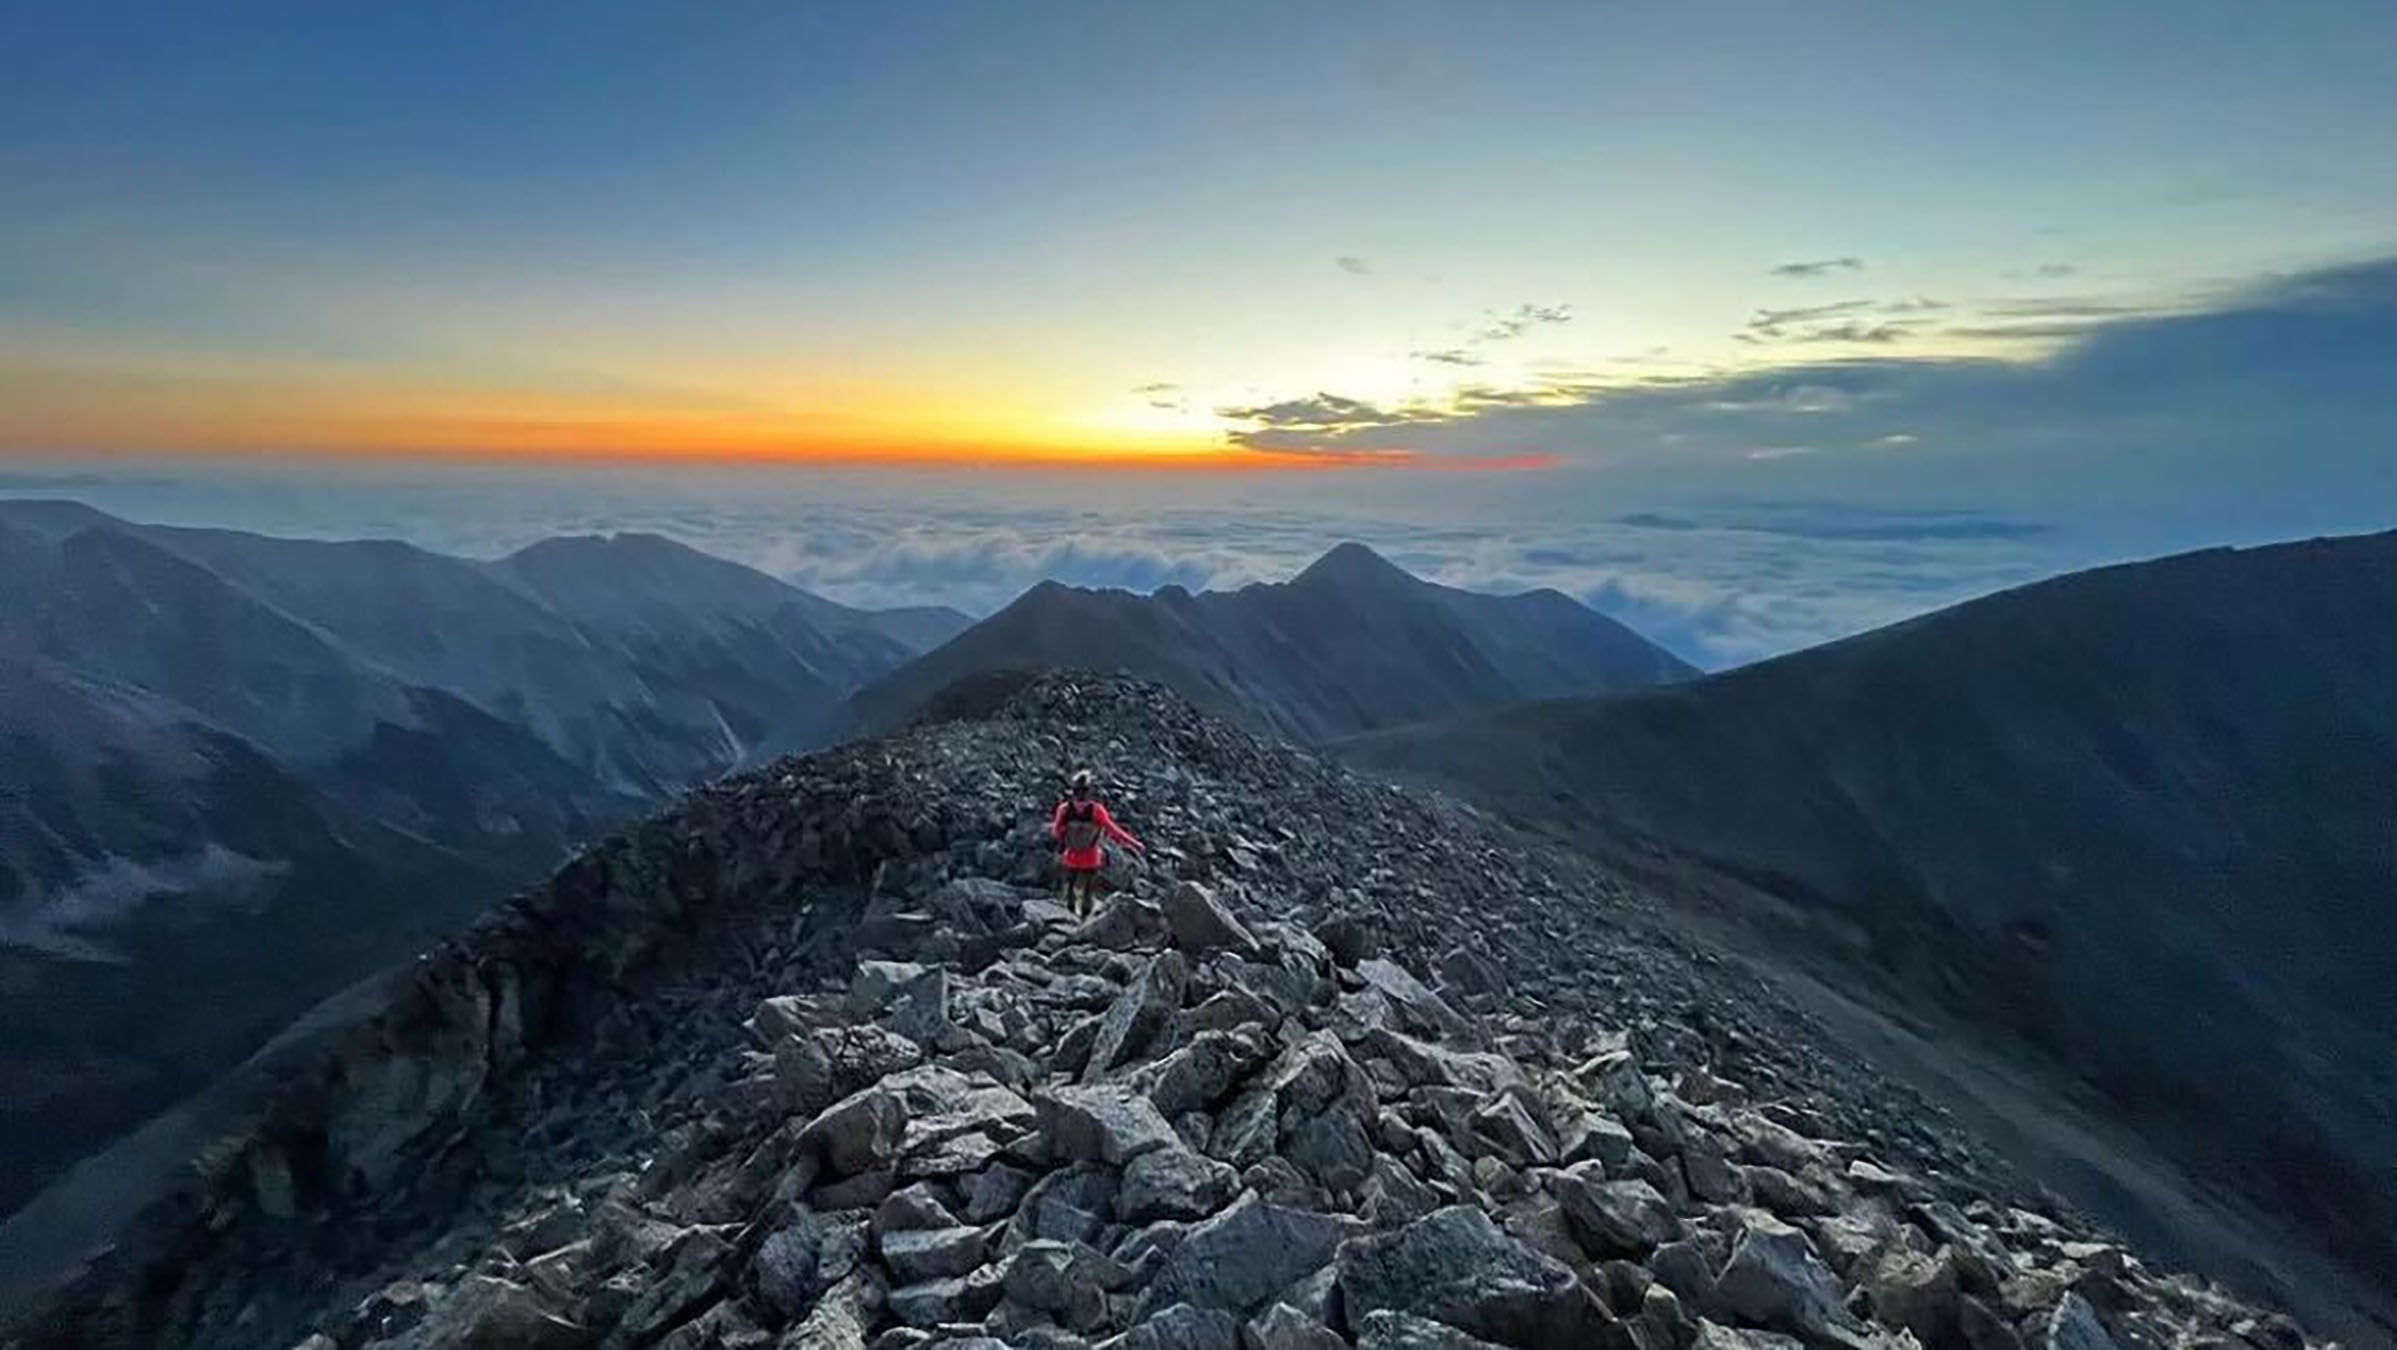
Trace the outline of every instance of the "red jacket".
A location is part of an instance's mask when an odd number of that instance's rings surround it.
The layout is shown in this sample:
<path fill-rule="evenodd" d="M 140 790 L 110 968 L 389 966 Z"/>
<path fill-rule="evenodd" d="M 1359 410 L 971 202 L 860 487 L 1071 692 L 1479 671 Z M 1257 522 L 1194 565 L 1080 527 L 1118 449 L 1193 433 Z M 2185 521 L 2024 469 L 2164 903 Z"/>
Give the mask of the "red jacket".
<path fill-rule="evenodd" d="M 1143 847 L 1137 838 L 1115 822 L 1105 806 L 1094 799 L 1089 799 L 1094 821 L 1103 835 L 1137 849 Z M 1099 869 L 1104 862 L 1101 845 L 1095 843 L 1084 850 L 1067 849 L 1063 851 L 1062 860 L 1065 867 L 1078 870 Z M 1052 839 L 1062 842 L 1066 834 L 1068 809 L 1073 804 L 1072 798 L 1060 802 L 1053 816 Z"/>

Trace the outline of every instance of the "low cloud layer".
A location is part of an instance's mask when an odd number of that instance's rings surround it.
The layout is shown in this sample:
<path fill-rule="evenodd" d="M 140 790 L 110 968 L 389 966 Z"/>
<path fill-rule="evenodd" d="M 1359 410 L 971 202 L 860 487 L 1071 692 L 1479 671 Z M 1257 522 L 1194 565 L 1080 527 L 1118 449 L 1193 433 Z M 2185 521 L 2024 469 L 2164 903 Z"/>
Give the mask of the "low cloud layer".
<path fill-rule="evenodd" d="M 767 571 L 831 598 L 869 607 L 940 603 L 986 615 L 1042 580 L 1146 592 L 1171 583 L 1194 590 L 1284 580 L 1342 539 L 1362 539 L 1421 576 L 1497 593 L 1552 586 L 1617 617 L 1705 667 L 1734 665 L 1855 632 L 1996 588 L 2113 557 L 2102 540 L 2041 520 L 1958 508 L 1866 507 L 1821 501 L 1653 494 L 1573 471 L 1461 480 L 1452 475 L 1270 474 L 1266 479 L 1162 477 L 1115 481 L 1024 475 L 964 486 L 929 476 L 834 475 L 750 470 L 478 471 L 421 469 L 404 473 L 264 472 L 197 474 L 78 495 L 129 517 L 322 537 L 401 537 L 441 551 L 493 557 L 550 534 L 652 530 Z"/>

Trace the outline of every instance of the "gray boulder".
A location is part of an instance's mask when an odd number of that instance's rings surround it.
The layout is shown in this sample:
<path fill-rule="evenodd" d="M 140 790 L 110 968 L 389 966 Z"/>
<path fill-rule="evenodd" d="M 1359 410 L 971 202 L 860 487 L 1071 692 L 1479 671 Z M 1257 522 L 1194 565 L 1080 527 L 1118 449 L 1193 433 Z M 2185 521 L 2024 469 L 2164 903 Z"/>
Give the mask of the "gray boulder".
<path fill-rule="evenodd" d="M 425 1320 L 399 1339 L 382 1343 L 394 1350 L 444 1350 L 448 1347 L 472 1347 L 476 1350 L 586 1350 L 596 1339 L 592 1330 L 560 1314 L 535 1291 L 503 1279 L 479 1275 L 468 1277 L 430 1310 Z"/>
<path fill-rule="evenodd" d="M 2057 1305 L 2047 1319 L 2044 1328 L 2044 1350 L 2117 1350 L 2116 1343 L 2105 1329 L 2092 1305 L 2078 1293 L 2068 1293 Z"/>
<path fill-rule="evenodd" d="M 1380 937 L 1377 924 L 1358 914 L 1345 912 L 1332 915 L 1314 928 L 1314 935 L 1325 947 L 1340 967 L 1353 968 L 1363 961 L 1377 955 L 1380 949 Z"/>
<path fill-rule="evenodd" d="M 1717 1280 L 1719 1303 L 1742 1322 L 1809 1337 L 1853 1324 L 1844 1309 L 1840 1282 L 1815 1254 L 1804 1233 L 1760 1211 L 1745 1213 L 1742 1235 Z"/>
<path fill-rule="evenodd" d="M 878 1244 L 882 1260 L 899 1283 L 908 1284 L 964 1275 L 984 1264 L 987 1254 L 987 1242 L 983 1229 L 965 1226 L 942 1228 L 914 1228 L 882 1233 Z"/>
<path fill-rule="evenodd" d="M 1105 903 L 1095 915 L 1073 931 L 1070 937 L 1071 943 L 1122 951 L 1153 944 L 1162 939 L 1168 930 L 1165 916 L 1156 906 L 1131 895 L 1118 895 Z"/>
<path fill-rule="evenodd" d="M 750 1264 L 750 1275 L 763 1301 L 787 1317 L 803 1316 L 822 1294 L 852 1273 L 857 1267 L 868 1243 L 867 1215 L 860 1211 L 847 1213 L 808 1213 L 765 1237 Z"/>
<path fill-rule="evenodd" d="M 1528 1347 L 1579 1344 L 1613 1322 L 1566 1265 L 1526 1247 L 1499 1229 L 1481 1209 L 1460 1205 L 1444 1208 L 1398 1231 L 1356 1239 L 1341 1246 L 1337 1256 L 1341 1297 L 1351 1324 L 1379 1309 L 1435 1320 L 1484 1339 Z"/>
<path fill-rule="evenodd" d="M 926 1184 L 918 1183 L 894 1192 L 882 1201 L 874 1213 L 872 1224 L 876 1236 L 905 1230 L 945 1228 L 957 1226 L 957 1219 Z"/>
<path fill-rule="evenodd" d="M 1167 893 L 1163 907 L 1175 943 L 1193 954 L 1217 948 L 1227 948 L 1253 960 L 1262 953 L 1259 942 L 1209 889 L 1193 881 L 1182 881 Z"/>
<path fill-rule="evenodd" d="M 1234 1086 L 1268 1060 L 1270 1053 L 1263 1039 L 1253 1032 L 1201 1031 L 1173 1052 L 1139 1069 L 1129 1080 L 1142 1089 L 1169 1119 L 1212 1108 Z"/>
<path fill-rule="evenodd" d="M 1277 1302 L 1249 1322 L 1242 1332 L 1242 1350 L 1347 1350 L 1348 1343 L 1334 1331 L 1287 1302 Z"/>
<path fill-rule="evenodd" d="M 907 1326 L 928 1328 L 948 1324 L 979 1321 L 998 1305 L 1003 1292 L 1004 1270 L 998 1266 L 983 1266 L 969 1274 L 924 1282 L 892 1289 L 887 1296 L 890 1313 Z"/>
<path fill-rule="evenodd" d="M 965 1219 L 971 1223 L 987 1223 L 1013 1214 L 1039 1179 L 1032 1173 L 1004 1162 L 997 1162 L 976 1174 L 965 1185 Z"/>
<path fill-rule="evenodd" d="M 1557 1162 L 1568 1165 L 1585 1161 L 1599 1162 L 1610 1174 L 1625 1166 L 1635 1145 L 1631 1131 L 1617 1121 L 1575 1101 L 1570 1110 L 1560 1113 L 1556 1136 Z"/>
<path fill-rule="evenodd" d="M 1019 1249 L 1008 1263 L 1004 1283 L 1006 1298 L 1015 1305 L 1051 1315 L 1063 1326 L 1086 1333 L 1105 1324 L 1109 1313 L 1108 1293 L 1128 1276 L 1124 1268 L 1103 1254 L 1079 1242 L 1037 1240 Z"/>
<path fill-rule="evenodd" d="M 861 1271 L 853 1273 L 831 1288 L 808 1310 L 802 1322 L 788 1330 L 777 1344 L 777 1350 L 865 1350 L 868 1332 L 877 1310 L 881 1290 Z"/>
<path fill-rule="evenodd" d="M 947 968 L 937 966 L 926 970 L 898 990 L 891 1005 L 888 1021 L 892 1030 L 931 1051 L 954 1049 L 959 1032 L 952 1019 L 949 1005 L 950 979 Z"/>
<path fill-rule="evenodd" d="M 1553 1177 L 1551 1186 L 1577 1239 L 1594 1260 L 1617 1258 L 1644 1259 L 1659 1246 L 1680 1237 L 1682 1225 L 1663 1196 L 1644 1180 L 1604 1181 L 1598 1165 L 1586 1162 Z"/>
<path fill-rule="evenodd" d="M 1387 998 L 1400 1012 L 1406 1025 L 1412 1030 L 1460 1045 L 1474 1045 L 1478 1038 L 1470 1023 L 1435 993 L 1410 973 L 1392 961 L 1377 957 L 1360 962 L 1356 969 L 1369 986 Z"/>
<path fill-rule="evenodd" d="M 902 990 L 926 974 L 926 967 L 913 962 L 870 960 L 859 961 L 846 995 L 846 1011 L 851 1018 L 861 1020 L 877 1017 L 889 1008 Z M 765 1010 L 761 1007 L 759 1021 L 763 1024 Z"/>
<path fill-rule="evenodd" d="M 1131 1061 L 1164 1030 L 1180 1007 L 1188 976 L 1188 966 L 1180 953 L 1169 951 L 1152 958 L 1103 1015 L 1081 1076 L 1084 1082 L 1096 1082 L 1121 1065 Z"/>
<path fill-rule="evenodd" d="M 1270 1203 L 1248 1191 L 1222 1212 L 1188 1230 L 1161 1269 L 1148 1297 L 1152 1308 L 1179 1302 L 1246 1315 L 1256 1310 L 1288 1286 L 1329 1263 L 1342 1242 L 1365 1231 L 1365 1225 L 1350 1217 L 1296 1209 Z"/>
<path fill-rule="evenodd" d="M 1502 1350 L 1498 1346 L 1438 1321 L 1388 1309 L 1379 1309 L 1365 1315 L 1358 1326 L 1358 1345 L 1361 1350 Z"/>
<path fill-rule="evenodd" d="M 1789 1336 L 1757 1329 L 1728 1327 L 1709 1321 L 1700 1321 L 1693 1350 L 1803 1350 L 1803 1343 Z"/>
<path fill-rule="evenodd" d="M 1241 1324 L 1236 1318 L 1219 1310 L 1178 1303 L 1158 1311 L 1121 1336 L 1105 1343 L 1104 1350 L 1240 1350 Z"/>
<path fill-rule="evenodd" d="M 1558 1160 L 1556 1144 L 1532 1113 L 1519 1092 L 1505 1092 L 1476 1110 L 1471 1118 L 1474 1135 L 1496 1156 L 1514 1167 L 1551 1164 Z"/>
<path fill-rule="evenodd" d="M 1238 1186 L 1238 1171 L 1185 1146 L 1177 1145 L 1143 1153 L 1126 1166 L 1115 1205 L 1117 1217 L 1125 1223 L 1144 1224 L 1163 1219 L 1201 1220 L 1223 1208 L 1232 1198 Z"/>
<path fill-rule="evenodd" d="M 809 1000 L 790 995 L 777 995 L 762 1000 L 745 1024 L 763 1047 L 772 1048 L 788 1037 L 804 1035 L 808 1030 L 812 1005 Z"/>
<path fill-rule="evenodd" d="M 1860 1283 L 1869 1299 L 1874 1318 L 1886 1325 L 1911 1331 L 1924 1346 L 1944 1346 L 1958 1339 L 1961 1310 L 1960 1282 L 1953 1249 L 1944 1247 L 1932 1257 L 1895 1244 L 1883 1248 L 1863 1273 Z"/>
<path fill-rule="evenodd" d="M 1057 1087 L 1036 1095 L 1034 1104 L 1039 1114 L 1041 1132 L 1056 1158 L 1074 1161 L 1100 1161 L 1121 1167 L 1147 1151 L 1177 1145 L 1180 1138 L 1151 1101 L 1132 1088 L 1119 1084 Z"/>
<path fill-rule="evenodd" d="M 906 1112 L 897 1095 L 878 1088 L 866 1088 L 827 1107 L 803 1128 L 799 1140 L 801 1147 L 816 1150 L 836 1175 L 849 1176 L 873 1170 L 895 1160 L 906 1124 Z"/>

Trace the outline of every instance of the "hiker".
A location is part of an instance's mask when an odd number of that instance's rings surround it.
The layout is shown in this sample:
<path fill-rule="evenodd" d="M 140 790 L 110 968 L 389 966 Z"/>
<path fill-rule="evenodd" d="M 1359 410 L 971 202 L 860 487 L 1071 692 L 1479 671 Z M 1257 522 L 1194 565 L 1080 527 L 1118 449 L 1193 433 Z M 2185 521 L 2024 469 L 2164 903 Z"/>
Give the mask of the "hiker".
<path fill-rule="evenodd" d="M 1094 798 L 1092 773 L 1087 769 L 1075 771 L 1069 782 L 1069 796 L 1058 804 L 1052 822 L 1052 837 L 1062 845 L 1061 861 L 1065 872 L 1064 903 L 1077 919 L 1086 915 L 1094 901 L 1097 880 L 1104 861 L 1101 839 L 1108 836 L 1137 852 L 1145 853 L 1145 845 L 1113 819 L 1104 804 Z"/>

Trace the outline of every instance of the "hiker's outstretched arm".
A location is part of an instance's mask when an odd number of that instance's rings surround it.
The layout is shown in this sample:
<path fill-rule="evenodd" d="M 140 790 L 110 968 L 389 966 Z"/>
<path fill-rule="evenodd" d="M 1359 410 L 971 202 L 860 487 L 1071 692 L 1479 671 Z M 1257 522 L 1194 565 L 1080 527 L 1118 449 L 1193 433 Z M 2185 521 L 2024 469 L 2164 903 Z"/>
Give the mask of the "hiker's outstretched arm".
<path fill-rule="evenodd" d="M 1095 813 L 1097 822 L 1106 834 L 1122 843 L 1135 848 L 1145 848 L 1140 840 L 1116 822 L 1104 806 L 1100 804 Z"/>

